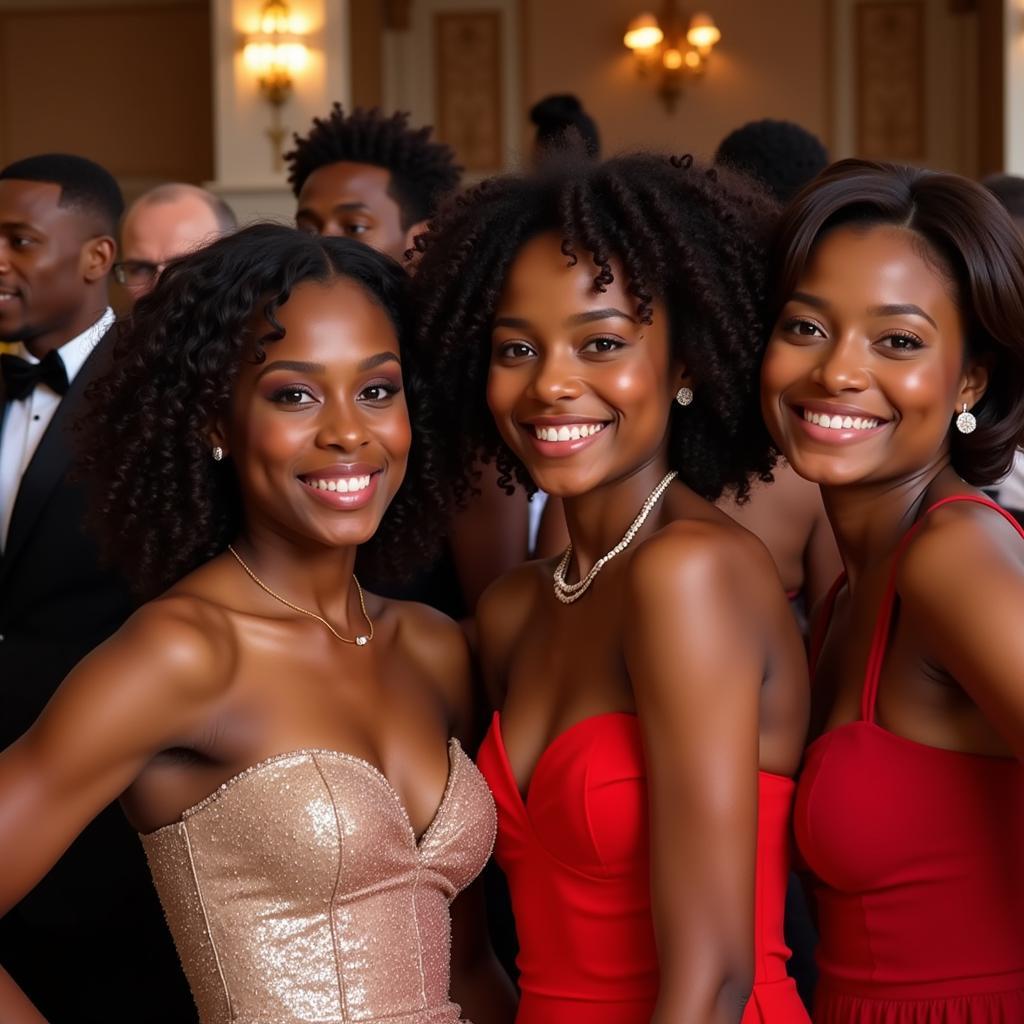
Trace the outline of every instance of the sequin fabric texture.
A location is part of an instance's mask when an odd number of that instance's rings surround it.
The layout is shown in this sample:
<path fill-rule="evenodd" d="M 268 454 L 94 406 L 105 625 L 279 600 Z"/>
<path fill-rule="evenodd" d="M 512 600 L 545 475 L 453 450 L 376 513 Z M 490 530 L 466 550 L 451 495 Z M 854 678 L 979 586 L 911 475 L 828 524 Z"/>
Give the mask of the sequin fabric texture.
<path fill-rule="evenodd" d="M 183 815 L 181 821 L 142 837 L 152 874 L 203 1024 L 333 1024 L 386 1021 L 390 1024 L 455 1024 L 460 1010 L 449 998 L 450 902 L 479 873 L 491 853 L 495 831 L 495 807 L 483 778 L 455 740 L 449 741 L 449 781 L 433 822 L 418 842 L 396 791 L 375 767 L 348 754 L 311 749 L 277 756 L 243 772 Z"/>

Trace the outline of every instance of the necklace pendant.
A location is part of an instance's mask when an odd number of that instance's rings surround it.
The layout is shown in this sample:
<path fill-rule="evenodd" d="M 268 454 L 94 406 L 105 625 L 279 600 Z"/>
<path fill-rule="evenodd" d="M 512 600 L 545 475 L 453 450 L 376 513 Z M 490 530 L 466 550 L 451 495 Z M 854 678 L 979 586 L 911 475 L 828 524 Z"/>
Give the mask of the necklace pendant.
<path fill-rule="evenodd" d="M 357 635 L 355 639 L 355 644 L 358 646 L 365 646 L 369 641 L 369 637 L 366 635 Z"/>

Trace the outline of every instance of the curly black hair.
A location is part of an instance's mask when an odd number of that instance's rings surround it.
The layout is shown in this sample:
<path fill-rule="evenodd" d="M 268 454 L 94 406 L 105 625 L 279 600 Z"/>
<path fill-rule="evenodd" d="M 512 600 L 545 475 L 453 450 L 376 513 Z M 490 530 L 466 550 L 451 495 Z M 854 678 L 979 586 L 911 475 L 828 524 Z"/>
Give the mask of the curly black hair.
<path fill-rule="evenodd" d="M 600 135 L 595 121 L 585 110 L 580 100 L 573 94 L 553 94 L 545 97 L 534 105 L 529 112 L 530 119 L 536 127 L 536 147 L 542 152 L 572 149 L 574 141 L 589 157 L 600 159 Z M 574 132 L 577 139 L 570 138 Z"/>
<path fill-rule="evenodd" d="M 419 311 L 418 344 L 429 357 L 429 389 L 445 452 L 457 463 L 448 469 L 461 502 L 475 487 L 474 457 L 496 458 L 501 483 L 509 489 L 514 480 L 532 492 L 535 488 L 524 467 L 501 439 L 486 404 L 492 323 L 507 274 L 523 244 L 544 231 L 559 231 L 569 266 L 582 259 L 594 264 L 594 289 L 602 292 L 614 279 L 613 261 L 622 266 L 639 320 L 650 324 L 655 297 L 668 307 L 670 343 L 694 380 L 695 402 L 685 410 L 673 407 L 669 461 L 692 490 L 712 500 L 728 489 L 744 501 L 753 475 L 769 481 L 776 453 L 759 412 L 758 372 L 767 333 L 764 312 L 767 241 L 776 219 L 775 206 L 751 179 L 699 165 L 691 158 L 636 153 L 597 163 L 577 157 L 551 164 L 534 176 L 512 176 L 488 180 L 446 206 L 428 233 L 416 239 L 421 254 L 414 285 Z"/>
<path fill-rule="evenodd" d="M 794 122 L 765 119 L 748 123 L 730 133 L 720 144 L 715 155 L 715 162 L 753 176 L 766 186 L 781 203 L 786 203 L 829 164 L 827 147 L 812 133 Z"/>
<path fill-rule="evenodd" d="M 283 328 L 275 315 L 299 283 L 344 277 L 354 280 L 386 311 L 398 332 L 414 439 L 406 477 L 373 540 L 359 552 L 362 570 L 402 579 L 429 562 L 436 552 L 447 487 L 435 478 L 428 427 L 424 423 L 411 359 L 408 276 L 393 260 L 353 240 L 314 236 L 273 224 L 255 224 L 168 265 L 152 292 L 138 301 L 116 346 L 113 368 L 89 389 L 91 413 L 80 424 L 83 473 L 92 493 L 91 526 L 109 562 L 119 568 L 143 597 L 153 596 L 226 548 L 241 526 L 243 508 L 230 461 L 218 463 L 212 460 L 208 429 L 229 402 L 241 361 L 265 359 L 265 346 L 283 337 Z"/>
<path fill-rule="evenodd" d="M 460 183 L 462 168 L 456 164 L 453 150 L 446 145 L 431 141 L 431 126 L 414 129 L 409 127 L 409 112 L 397 112 L 387 117 L 377 108 L 370 109 L 356 108 L 347 116 L 338 102 L 326 118 L 314 118 L 312 127 L 306 136 L 294 135 L 295 148 L 284 156 L 289 168 L 288 180 L 297 198 L 307 177 L 319 168 L 334 163 L 345 161 L 382 167 L 390 172 L 389 193 L 401 209 L 401 225 L 403 230 L 434 215 L 446 195 L 456 189 Z"/>
<path fill-rule="evenodd" d="M 992 485 L 1008 473 L 1024 435 L 1024 239 L 997 198 L 979 184 L 957 175 L 858 159 L 839 160 L 800 193 L 784 213 L 773 245 L 772 320 L 776 319 L 812 259 L 818 242 L 832 229 L 846 224 L 866 229 L 878 225 L 894 225 L 915 233 L 923 242 L 926 252 L 953 282 L 966 329 L 966 352 L 989 368 L 987 390 L 972 411 L 977 423 L 976 431 L 966 435 L 950 429 L 950 463 L 961 478 L 977 487 Z"/>

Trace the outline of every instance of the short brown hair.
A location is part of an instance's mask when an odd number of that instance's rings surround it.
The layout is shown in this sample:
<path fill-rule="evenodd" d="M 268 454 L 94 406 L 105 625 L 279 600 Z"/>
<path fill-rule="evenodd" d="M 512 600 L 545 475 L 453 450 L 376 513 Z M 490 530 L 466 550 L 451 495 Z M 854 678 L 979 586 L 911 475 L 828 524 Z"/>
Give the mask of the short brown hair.
<path fill-rule="evenodd" d="M 887 224 L 912 230 L 953 279 L 966 330 L 965 345 L 968 356 L 984 363 L 990 369 L 987 391 L 972 410 L 978 425 L 973 434 L 950 433 L 951 464 L 963 479 L 976 486 L 990 485 L 1006 474 L 1024 437 L 1024 240 L 1006 211 L 988 190 L 958 175 L 853 159 L 837 162 L 799 193 L 782 218 L 773 243 L 773 320 L 791 295 L 825 232 L 842 225 L 869 226 Z"/>

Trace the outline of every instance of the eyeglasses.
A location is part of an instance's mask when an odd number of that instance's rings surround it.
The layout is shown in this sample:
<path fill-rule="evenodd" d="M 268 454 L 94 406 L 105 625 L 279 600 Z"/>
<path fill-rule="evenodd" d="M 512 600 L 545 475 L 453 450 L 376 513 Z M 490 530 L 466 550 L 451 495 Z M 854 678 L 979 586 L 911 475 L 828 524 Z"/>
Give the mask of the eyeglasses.
<path fill-rule="evenodd" d="M 165 264 L 141 260 L 126 260 L 115 263 L 113 267 L 113 272 L 115 279 L 119 284 L 130 287 L 146 286 L 152 284 L 164 268 Z"/>

